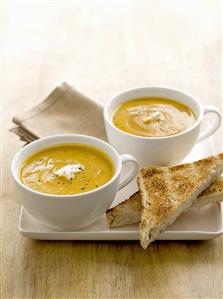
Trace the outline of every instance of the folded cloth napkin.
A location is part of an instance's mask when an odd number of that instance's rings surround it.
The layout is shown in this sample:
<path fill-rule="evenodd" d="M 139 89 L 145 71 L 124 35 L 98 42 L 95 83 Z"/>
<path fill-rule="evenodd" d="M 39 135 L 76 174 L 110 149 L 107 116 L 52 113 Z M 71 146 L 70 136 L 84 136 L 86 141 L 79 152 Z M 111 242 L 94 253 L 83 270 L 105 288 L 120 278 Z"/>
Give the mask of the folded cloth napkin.
<path fill-rule="evenodd" d="M 41 137 L 55 134 L 68 133 L 76 133 L 94 136 L 101 139 L 106 140 L 106 135 L 104 127 L 103 114 L 103 107 L 92 100 L 83 95 L 65 82 L 53 90 L 51 94 L 37 106 L 26 112 L 22 115 L 16 116 L 13 119 L 13 123 L 17 125 L 9 130 L 18 135 L 22 141 L 29 143 Z"/>

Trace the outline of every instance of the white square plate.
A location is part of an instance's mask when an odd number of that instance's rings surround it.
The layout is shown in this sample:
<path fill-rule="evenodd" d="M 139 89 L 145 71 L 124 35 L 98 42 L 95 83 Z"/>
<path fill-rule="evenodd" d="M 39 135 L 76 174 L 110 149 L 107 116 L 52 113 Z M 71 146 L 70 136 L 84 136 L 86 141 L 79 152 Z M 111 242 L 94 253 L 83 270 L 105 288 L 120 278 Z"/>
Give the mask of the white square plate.
<path fill-rule="evenodd" d="M 36 220 L 22 207 L 20 214 L 18 229 L 21 234 L 32 239 L 47 240 L 139 240 L 138 225 L 129 225 L 124 227 L 109 229 L 105 216 L 102 217 L 97 221 L 83 230 L 77 231 L 59 231 L 51 229 L 42 224 Z M 202 240 L 215 238 L 223 233 L 223 209 L 221 204 L 211 204 L 201 209 L 192 209 L 189 211 L 184 213 L 159 236 L 159 240 Z M 184 162 L 188 162 L 197 160 L 213 154 L 212 140 L 209 138 L 208 140 L 196 145 L 192 151 L 184 161 Z M 113 206 L 127 198 L 136 191 L 136 184 L 134 181 L 118 193 L 112 205 Z"/>

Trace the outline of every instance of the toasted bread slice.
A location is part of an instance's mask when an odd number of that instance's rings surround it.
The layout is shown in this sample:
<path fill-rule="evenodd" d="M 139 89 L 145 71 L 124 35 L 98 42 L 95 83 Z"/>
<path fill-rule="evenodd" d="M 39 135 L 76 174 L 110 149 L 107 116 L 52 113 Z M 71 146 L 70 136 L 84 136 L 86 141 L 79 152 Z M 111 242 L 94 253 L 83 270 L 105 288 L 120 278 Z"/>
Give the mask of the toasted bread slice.
<path fill-rule="evenodd" d="M 106 217 L 110 228 L 118 227 L 130 224 L 134 224 L 139 222 L 141 217 L 141 210 L 142 208 L 140 192 L 136 192 L 130 197 L 116 206 L 110 209 L 106 213 Z M 191 208 L 199 208 L 204 206 L 210 203 L 215 203 L 223 201 L 223 177 L 218 177 L 209 187 L 198 196 L 198 200 L 196 203 L 192 204 Z"/>
<path fill-rule="evenodd" d="M 202 192 L 198 198 L 198 200 L 191 206 L 197 208 L 201 208 L 210 203 L 218 203 L 222 201 L 223 201 L 223 176 L 219 177 L 207 188 L 207 189 Z"/>
<path fill-rule="evenodd" d="M 140 240 L 141 246 L 145 249 L 167 226 L 174 222 L 179 215 L 197 201 L 200 194 L 213 183 L 217 176 L 220 176 L 223 169 L 223 153 L 216 156 L 209 157 L 192 163 L 183 164 L 178 166 L 168 167 L 159 167 L 151 166 L 141 169 L 138 175 L 137 180 L 138 185 L 142 201 L 142 205 L 141 220 L 139 226 Z"/>
<path fill-rule="evenodd" d="M 139 192 L 136 192 L 131 196 L 127 199 L 116 206 L 110 209 L 106 212 L 106 218 L 108 222 L 110 228 L 119 227 L 124 225 L 138 223 L 140 219 L 141 215 L 142 206 L 141 201 L 141 197 Z"/>

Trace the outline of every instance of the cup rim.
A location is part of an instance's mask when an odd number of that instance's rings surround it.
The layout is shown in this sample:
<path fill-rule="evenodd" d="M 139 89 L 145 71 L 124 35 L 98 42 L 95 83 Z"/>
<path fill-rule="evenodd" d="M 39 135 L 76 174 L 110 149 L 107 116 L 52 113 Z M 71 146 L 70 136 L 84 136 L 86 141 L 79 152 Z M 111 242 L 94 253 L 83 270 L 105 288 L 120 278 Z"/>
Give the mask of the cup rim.
<path fill-rule="evenodd" d="M 117 151 L 116 149 L 106 142 L 98 138 L 92 136 L 81 134 L 57 134 L 55 135 L 51 135 L 44 137 L 43 137 L 32 142 L 19 150 L 14 156 L 11 163 L 11 173 L 13 177 L 13 178 L 19 186 L 29 192 L 39 195 L 39 199 L 42 197 L 62 199 L 70 199 L 75 198 L 76 201 L 78 199 L 76 198 L 87 196 L 85 195 L 90 195 L 99 191 L 106 188 L 109 185 L 115 181 L 119 175 L 121 171 L 122 165 L 120 155 Z M 54 194 L 50 194 L 37 191 L 32 189 L 21 182 L 18 177 L 18 174 L 16 174 L 15 166 L 17 165 L 17 161 L 19 160 L 19 157 L 24 150 L 36 144 L 41 143 L 45 141 L 50 139 L 66 137 L 80 137 L 82 138 L 94 140 L 100 143 L 101 143 L 111 149 L 117 158 L 117 165 L 115 165 L 116 168 L 115 172 L 111 179 L 108 181 L 103 185 L 95 189 L 85 192 L 77 194 L 62 195 Z M 60 142 L 58 139 L 58 143 L 55 143 L 55 145 L 65 144 L 65 142 Z M 97 145 L 91 145 L 94 147 L 99 148 L 102 152 L 103 150 Z M 71 143 L 71 144 L 76 142 L 74 141 L 69 143 Z M 114 163 L 115 164 L 116 162 L 111 158 Z M 87 143 L 83 143 L 87 145 L 89 144 Z M 28 155 L 25 157 L 28 158 Z M 41 151 L 41 149 L 38 150 Z M 108 156 L 110 156 L 109 153 Z"/>
<path fill-rule="evenodd" d="M 140 87 L 139 87 L 128 89 L 118 93 L 109 100 L 106 104 L 104 108 L 103 114 L 105 122 L 108 122 L 112 128 L 118 132 L 123 134 L 127 136 L 135 137 L 136 139 L 145 140 L 162 140 L 171 139 L 175 137 L 182 136 L 193 130 L 195 128 L 201 123 L 203 116 L 203 109 L 201 103 L 189 93 L 179 89 L 173 88 L 166 86 L 142 86 Z M 108 116 L 108 108 L 109 110 L 111 104 L 115 101 L 116 98 L 126 93 L 135 91 L 140 90 L 144 90 L 153 89 L 160 89 L 170 91 L 172 91 L 188 97 L 192 99 L 191 100 L 195 102 L 199 108 L 199 116 L 196 120 L 196 122 L 191 127 L 186 130 L 176 134 L 172 135 L 156 137 L 149 137 L 137 135 L 132 134 L 121 130 L 114 125 L 111 119 L 112 118 Z M 113 110 L 112 113 L 114 112 Z"/>

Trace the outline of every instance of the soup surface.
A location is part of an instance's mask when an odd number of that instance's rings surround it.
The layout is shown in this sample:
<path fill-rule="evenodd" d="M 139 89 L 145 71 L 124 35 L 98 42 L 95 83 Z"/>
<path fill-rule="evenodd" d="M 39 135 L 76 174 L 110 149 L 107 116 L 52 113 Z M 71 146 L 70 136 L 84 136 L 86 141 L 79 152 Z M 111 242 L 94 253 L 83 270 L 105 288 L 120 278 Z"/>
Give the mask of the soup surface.
<path fill-rule="evenodd" d="M 83 193 L 97 188 L 103 185 L 111 179 L 114 173 L 114 167 L 113 162 L 107 154 L 96 148 L 87 145 L 77 144 L 68 144 L 64 145 L 60 145 L 49 148 L 36 153 L 26 160 L 20 170 L 20 178 L 23 184 L 24 184 L 30 188 L 39 192 L 51 194 L 66 195 Z"/>
<path fill-rule="evenodd" d="M 195 115 L 192 110 L 188 107 L 174 100 L 170 99 L 155 97 L 149 97 L 145 98 L 140 98 L 127 101 L 119 105 L 114 112 L 112 120 L 114 125 L 121 130 L 131 134 L 148 137 L 160 137 L 164 136 L 173 135 L 184 131 L 192 126 L 196 121 Z"/>

